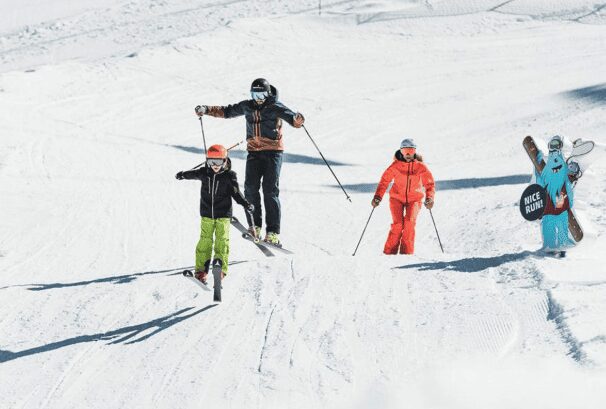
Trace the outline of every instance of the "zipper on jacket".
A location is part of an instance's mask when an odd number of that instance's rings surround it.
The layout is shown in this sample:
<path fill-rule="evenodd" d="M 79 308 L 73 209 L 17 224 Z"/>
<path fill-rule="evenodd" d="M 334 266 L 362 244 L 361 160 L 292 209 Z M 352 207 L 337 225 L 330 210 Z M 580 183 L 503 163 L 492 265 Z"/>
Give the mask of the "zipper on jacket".
<path fill-rule="evenodd" d="M 408 204 L 408 196 L 410 181 L 410 174 L 412 163 L 413 162 L 410 162 L 407 174 L 407 178 L 406 193 L 406 204 Z"/>
<path fill-rule="evenodd" d="M 257 118 L 256 129 L 256 135 L 257 137 L 261 137 L 261 124 L 260 126 L 261 119 L 260 110 L 257 110 L 256 113 Z"/>
<path fill-rule="evenodd" d="M 215 180 L 216 174 L 214 174 L 213 177 L 211 192 L 211 216 L 214 221 L 214 192 Z M 210 188 L 210 183 L 209 186 Z"/>

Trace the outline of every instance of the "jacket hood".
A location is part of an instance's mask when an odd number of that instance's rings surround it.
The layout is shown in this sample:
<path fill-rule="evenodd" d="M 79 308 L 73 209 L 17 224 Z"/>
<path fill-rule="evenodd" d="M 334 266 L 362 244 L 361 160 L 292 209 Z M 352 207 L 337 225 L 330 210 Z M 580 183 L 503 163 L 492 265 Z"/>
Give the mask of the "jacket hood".
<path fill-rule="evenodd" d="M 275 86 L 271 85 L 270 86 L 271 97 L 272 95 L 274 99 L 276 101 L 278 101 L 279 97 L 279 92 Z"/>

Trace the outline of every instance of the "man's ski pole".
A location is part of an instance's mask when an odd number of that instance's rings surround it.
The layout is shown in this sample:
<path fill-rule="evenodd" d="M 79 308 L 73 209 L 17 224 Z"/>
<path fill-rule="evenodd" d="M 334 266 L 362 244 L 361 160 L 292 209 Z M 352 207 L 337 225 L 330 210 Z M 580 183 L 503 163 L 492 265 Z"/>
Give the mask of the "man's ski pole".
<path fill-rule="evenodd" d="M 204 153 L 206 156 L 207 150 L 205 138 L 204 130 L 203 125 L 203 121 L 202 116 L 199 116 L 199 120 L 200 122 L 202 135 L 203 139 Z"/>
<path fill-rule="evenodd" d="M 302 125 L 303 128 L 314 145 L 318 151 L 327 166 L 331 172 L 341 188 L 346 196 L 346 197 L 351 203 L 351 199 L 338 179 L 336 175 L 328 163 L 324 156 L 315 142 L 307 130 L 305 126 L 306 125 Z"/>
<path fill-rule="evenodd" d="M 203 139 L 204 153 L 206 156 L 207 149 L 206 144 L 204 131 L 203 124 L 202 116 L 199 116 L 199 120 L 201 125 L 201 130 Z M 205 161 L 197 165 L 191 169 L 189 170 L 195 170 L 201 167 L 202 166 L 207 162 Z"/>
<path fill-rule="evenodd" d="M 431 217 L 434 227 L 442 252 L 443 254 L 444 252 L 443 248 L 440 238 L 435 222 L 431 209 L 429 209 Z"/>
<path fill-rule="evenodd" d="M 254 243 L 259 243 L 260 241 L 259 237 L 257 237 L 256 228 L 255 230 L 254 224 L 254 220 L 252 212 L 251 212 L 247 209 L 245 209 L 245 212 L 248 224 L 252 232 L 253 239 Z"/>
<path fill-rule="evenodd" d="M 234 148 L 245 142 L 245 140 L 243 140 L 233 145 L 228 148 L 227 147 L 227 151 L 229 151 Z"/>
<path fill-rule="evenodd" d="M 354 251 L 352 255 L 354 257 L 360 244 L 364 235 L 371 218 L 373 213 L 375 209 L 375 207 L 373 207 L 370 214 L 362 233 L 362 234 Z"/>

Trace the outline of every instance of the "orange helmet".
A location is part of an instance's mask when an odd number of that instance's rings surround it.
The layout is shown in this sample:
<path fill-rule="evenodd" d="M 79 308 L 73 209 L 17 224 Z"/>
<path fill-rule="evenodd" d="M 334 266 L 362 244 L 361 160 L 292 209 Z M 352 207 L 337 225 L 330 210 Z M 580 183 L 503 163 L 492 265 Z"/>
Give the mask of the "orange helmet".
<path fill-rule="evenodd" d="M 227 157 L 227 151 L 225 147 L 219 144 L 216 144 L 209 147 L 206 155 L 208 159 L 226 159 Z"/>

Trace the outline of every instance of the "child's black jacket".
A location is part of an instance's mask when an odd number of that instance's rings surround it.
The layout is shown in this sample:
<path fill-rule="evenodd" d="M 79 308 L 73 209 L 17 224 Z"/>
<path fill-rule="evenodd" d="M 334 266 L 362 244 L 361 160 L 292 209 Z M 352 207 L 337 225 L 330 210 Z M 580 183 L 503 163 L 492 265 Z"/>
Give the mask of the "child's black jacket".
<path fill-rule="evenodd" d="M 183 172 L 182 175 L 184 179 L 196 179 L 201 181 L 200 215 L 203 217 L 214 218 L 212 219 L 232 217 L 232 198 L 239 204 L 246 207 L 250 205 L 244 197 L 239 189 L 236 173 L 231 170 L 231 162 L 228 158 L 225 168 L 220 173 L 214 173 L 212 169 L 204 164 L 201 168 Z"/>

